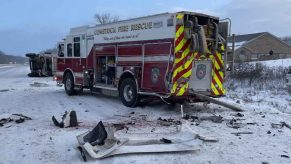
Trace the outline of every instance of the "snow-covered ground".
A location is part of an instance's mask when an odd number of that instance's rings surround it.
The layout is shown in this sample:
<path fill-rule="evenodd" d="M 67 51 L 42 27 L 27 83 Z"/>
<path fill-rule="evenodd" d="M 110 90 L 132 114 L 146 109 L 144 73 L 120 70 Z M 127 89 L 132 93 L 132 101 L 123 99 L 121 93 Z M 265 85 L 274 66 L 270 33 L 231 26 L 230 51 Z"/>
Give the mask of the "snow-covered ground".
<path fill-rule="evenodd" d="M 15 67 L 15 65 L 4 64 L 0 64 L 0 69 L 3 68 L 8 68 Z"/>
<path fill-rule="evenodd" d="M 283 67 L 287 67 L 291 66 L 291 59 L 279 59 L 275 60 L 262 61 L 254 62 L 249 62 L 252 63 L 260 63 L 266 66 L 271 67 L 276 67 L 280 66 Z"/>
<path fill-rule="evenodd" d="M 70 97 L 66 95 L 63 88 L 57 87 L 52 78 L 30 78 L 26 76 L 30 69 L 26 66 L 20 66 L 12 68 L 4 68 L 0 69 L 0 115 L 7 114 L 20 113 L 33 118 L 20 124 L 13 122 L 8 123 L 1 127 L 0 125 L 0 139 L 1 143 L 0 156 L 0 163 L 84 163 L 77 148 L 77 143 L 76 136 L 92 129 L 101 120 L 104 122 L 112 121 L 117 122 L 125 120 L 119 115 L 127 115 L 133 111 L 137 115 L 146 115 L 148 120 L 157 120 L 159 117 L 180 119 L 180 108 L 166 105 L 160 102 L 152 103 L 145 107 L 129 108 L 125 107 L 117 98 L 113 98 L 100 95 L 93 95 L 86 92 L 80 95 Z M 191 128 L 196 132 L 203 135 L 217 138 L 220 142 L 214 143 L 205 142 L 197 147 L 198 151 L 182 153 L 164 153 L 115 156 L 101 160 L 94 160 L 90 159 L 88 163 L 210 163 L 260 163 L 264 162 L 271 163 L 291 163 L 291 154 L 291 129 L 284 127 L 280 129 L 271 128 L 271 123 L 276 123 L 285 122 L 290 125 L 291 123 L 291 99 L 287 92 L 282 90 L 278 91 L 271 91 L 264 90 L 256 92 L 246 88 L 241 88 L 236 91 L 230 91 L 227 97 L 222 99 L 225 101 L 236 103 L 246 110 L 243 117 L 234 117 L 237 113 L 223 107 L 211 104 L 206 107 L 201 104 L 187 105 L 184 110 L 187 114 L 201 118 L 205 116 L 221 115 L 224 120 L 222 123 L 215 123 L 208 121 L 192 122 Z M 82 122 L 78 128 L 69 128 L 61 129 L 54 126 L 50 118 L 54 115 L 58 118 L 67 110 L 75 110 L 77 113 L 78 121 Z M 229 123 L 234 118 L 239 124 L 240 128 L 236 129 L 229 127 Z M 251 132 L 254 134 L 243 134 L 239 136 L 234 135 L 235 132 Z M 134 128 L 145 132 L 142 125 L 138 125 Z M 162 127 L 161 131 L 166 133 L 168 129 Z"/>

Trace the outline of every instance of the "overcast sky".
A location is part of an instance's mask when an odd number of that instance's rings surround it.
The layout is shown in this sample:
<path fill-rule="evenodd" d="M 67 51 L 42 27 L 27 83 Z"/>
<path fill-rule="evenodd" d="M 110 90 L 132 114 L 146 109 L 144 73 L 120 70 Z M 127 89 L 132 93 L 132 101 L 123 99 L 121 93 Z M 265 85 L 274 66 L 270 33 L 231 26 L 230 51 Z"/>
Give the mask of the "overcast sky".
<path fill-rule="evenodd" d="M 210 14 L 221 18 L 230 17 L 233 22 L 232 32 L 238 34 L 252 33 L 265 31 L 270 32 L 278 36 L 291 36 L 291 0 L 110 0 L 106 1 L 102 0 L 49 0 L 45 1 L 37 0 L 1 0 L 0 5 L 0 50 L 8 54 L 22 56 L 28 52 L 38 52 L 42 50 L 54 47 L 58 41 L 62 39 L 68 33 L 70 28 L 72 27 L 90 24 L 94 25 L 94 19 L 93 17 L 95 13 L 110 13 L 124 19 L 153 14 L 185 10 Z"/>

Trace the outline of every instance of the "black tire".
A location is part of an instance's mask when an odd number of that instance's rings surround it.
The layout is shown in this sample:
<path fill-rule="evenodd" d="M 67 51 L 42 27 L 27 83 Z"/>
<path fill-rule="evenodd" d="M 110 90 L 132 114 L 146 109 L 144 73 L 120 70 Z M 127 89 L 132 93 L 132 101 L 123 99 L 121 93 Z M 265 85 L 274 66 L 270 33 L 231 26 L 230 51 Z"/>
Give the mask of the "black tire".
<path fill-rule="evenodd" d="M 66 90 L 67 95 L 71 96 L 75 94 L 74 85 L 74 81 L 73 77 L 71 73 L 66 73 L 64 81 L 65 92 Z"/>
<path fill-rule="evenodd" d="M 135 81 L 133 79 L 129 78 L 122 80 L 119 92 L 119 96 L 123 104 L 128 107 L 135 107 L 137 105 L 138 101 L 138 95 Z"/>

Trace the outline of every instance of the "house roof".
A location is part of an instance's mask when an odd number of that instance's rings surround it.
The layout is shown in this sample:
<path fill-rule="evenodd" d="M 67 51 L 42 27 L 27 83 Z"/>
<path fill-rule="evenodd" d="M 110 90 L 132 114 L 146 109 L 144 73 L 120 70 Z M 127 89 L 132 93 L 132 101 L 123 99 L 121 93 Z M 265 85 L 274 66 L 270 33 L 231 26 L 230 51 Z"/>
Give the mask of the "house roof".
<path fill-rule="evenodd" d="M 235 40 L 236 44 L 238 42 L 247 42 L 252 40 L 258 37 L 267 33 L 268 32 L 262 32 L 260 33 L 247 34 L 241 35 L 237 35 L 235 36 Z M 230 42 L 234 41 L 233 40 L 233 37 L 231 37 L 227 40 Z"/>
<path fill-rule="evenodd" d="M 274 44 L 272 45 L 276 47 L 272 47 L 273 50 L 276 50 L 277 54 L 278 52 L 283 53 L 291 53 L 291 46 L 290 46 L 285 42 L 281 39 L 268 32 L 263 32 L 259 33 L 250 34 L 240 35 L 236 35 L 234 39 L 235 39 L 235 45 L 234 50 L 237 50 L 241 48 L 244 48 L 254 53 L 260 53 L 270 51 L 270 44 Z M 231 49 L 233 39 L 231 36 L 228 40 L 228 45 L 230 48 Z M 260 44 L 264 44 L 260 46 L 259 47 L 255 45 L 259 43 L 255 41 L 258 40 L 260 40 Z M 259 39 L 263 37 L 264 37 L 263 41 Z"/>

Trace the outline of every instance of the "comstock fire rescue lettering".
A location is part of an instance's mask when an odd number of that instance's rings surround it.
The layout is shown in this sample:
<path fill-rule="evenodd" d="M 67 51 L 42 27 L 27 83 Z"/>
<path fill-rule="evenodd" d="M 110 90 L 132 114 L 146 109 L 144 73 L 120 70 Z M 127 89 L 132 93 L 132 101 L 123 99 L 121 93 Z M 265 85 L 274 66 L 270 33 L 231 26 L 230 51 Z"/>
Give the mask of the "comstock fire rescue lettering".
<path fill-rule="evenodd" d="M 148 29 L 152 29 L 153 27 L 153 23 L 151 22 L 147 22 L 143 23 L 134 24 L 130 25 L 120 26 L 118 28 L 114 27 L 110 28 L 98 29 L 94 32 L 95 35 L 99 35 L 115 33 L 120 32 L 127 32 L 129 31 L 129 27 L 130 27 L 130 31 L 144 30 Z"/>

